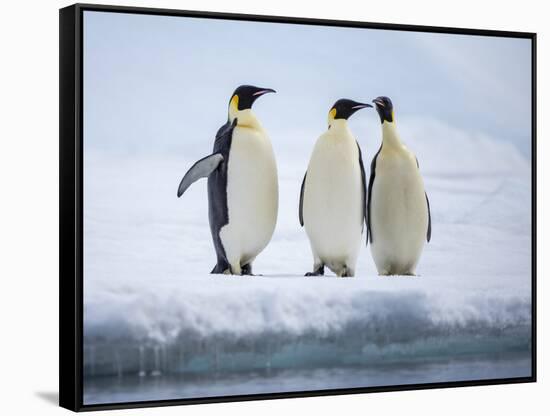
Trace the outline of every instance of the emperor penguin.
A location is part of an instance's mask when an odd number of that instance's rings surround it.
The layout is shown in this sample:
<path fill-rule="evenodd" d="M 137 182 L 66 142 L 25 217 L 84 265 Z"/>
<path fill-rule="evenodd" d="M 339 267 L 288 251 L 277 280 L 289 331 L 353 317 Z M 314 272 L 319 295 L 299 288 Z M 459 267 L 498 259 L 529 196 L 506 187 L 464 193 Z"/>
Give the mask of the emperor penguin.
<path fill-rule="evenodd" d="M 429 201 L 420 172 L 417 157 L 402 143 L 397 129 L 392 101 L 388 97 L 380 96 L 373 100 L 381 122 L 382 134 L 382 144 L 372 161 L 368 187 L 367 216 L 367 240 L 370 240 L 370 247 L 379 275 L 415 275 L 417 266 L 426 241 L 431 240 L 431 217 Z"/>
<path fill-rule="evenodd" d="M 306 273 L 306 276 L 323 275 L 325 265 L 339 277 L 350 277 L 355 275 L 355 269 L 366 213 L 366 180 L 360 147 L 349 128 L 347 120 L 353 114 L 360 109 L 373 106 L 347 99 L 339 99 L 331 108 L 328 115 L 328 129 L 318 139 L 312 152 L 307 170 L 302 183 L 299 206 L 299 220 L 308 235 L 313 256 L 313 271 Z"/>
<path fill-rule="evenodd" d="M 267 93 L 275 93 L 274 89 L 243 85 L 235 90 L 229 101 L 227 122 L 220 128 L 216 134 L 212 153 L 196 162 L 183 177 L 176 196 L 180 197 L 192 183 L 201 178 L 208 177 L 208 198 L 209 220 L 212 238 L 218 261 L 210 273 L 221 274 L 252 275 L 252 262 L 269 243 L 275 228 L 278 211 L 278 179 L 276 162 L 270 139 L 251 108 L 257 99 Z"/>

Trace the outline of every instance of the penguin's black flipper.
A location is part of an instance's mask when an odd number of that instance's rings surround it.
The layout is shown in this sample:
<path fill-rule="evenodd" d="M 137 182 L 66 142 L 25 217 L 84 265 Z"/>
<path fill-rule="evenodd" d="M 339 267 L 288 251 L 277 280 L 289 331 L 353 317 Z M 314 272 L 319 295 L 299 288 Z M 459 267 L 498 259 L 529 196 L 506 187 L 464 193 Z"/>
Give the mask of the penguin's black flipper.
<path fill-rule="evenodd" d="M 427 237 L 427 242 L 430 242 L 431 238 L 431 218 L 430 205 L 428 197 L 426 192 L 425 191 L 425 196 L 427 205 L 428 213 L 428 223 L 427 234 L 426 239 Z M 419 168 L 419 164 L 418 159 L 417 157 L 416 160 L 417 168 Z"/>
<path fill-rule="evenodd" d="M 216 148 L 216 143 L 219 147 L 219 142 L 227 142 L 227 137 L 231 138 L 232 133 L 238 122 L 238 118 L 234 118 L 233 122 L 228 121 L 218 129 L 218 130 L 215 137 L 215 146 Z M 214 150 L 215 154 L 216 150 Z"/>
<path fill-rule="evenodd" d="M 368 187 L 367 202 L 367 245 L 370 238 L 371 243 L 373 242 L 373 238 L 372 234 L 370 216 L 371 208 L 372 190 L 375 178 L 376 162 L 379 154 L 382 148 L 382 144 L 373 159 L 371 163 L 370 171 L 370 175 Z"/>
<path fill-rule="evenodd" d="M 303 201 L 304 195 L 305 183 L 307 174 L 307 170 L 306 172 L 301 185 L 300 197 L 299 206 L 299 221 L 301 226 L 305 225 L 304 224 L 303 215 Z"/>
<path fill-rule="evenodd" d="M 192 184 L 196 181 L 201 178 L 208 177 L 219 165 L 225 158 L 219 153 L 214 153 L 196 162 L 188 171 L 183 178 L 178 188 L 177 196 L 180 197 L 188 188 Z"/>
<path fill-rule="evenodd" d="M 426 200 L 428 211 L 428 219 L 427 238 L 427 242 L 430 242 L 431 238 L 431 216 L 430 205 L 429 200 L 427 196 L 427 193 L 425 193 Z"/>
<path fill-rule="evenodd" d="M 366 205 L 367 207 L 366 199 L 367 193 L 366 182 L 366 178 L 364 166 L 362 158 L 362 155 L 360 147 L 358 142 L 356 142 L 357 144 L 359 156 L 359 163 L 361 172 L 362 186 L 362 220 L 363 218 L 366 224 L 367 222 L 367 212 Z M 362 223 L 362 232 L 364 225 L 362 221 Z M 368 243 L 368 235 L 367 238 L 366 243 Z"/>

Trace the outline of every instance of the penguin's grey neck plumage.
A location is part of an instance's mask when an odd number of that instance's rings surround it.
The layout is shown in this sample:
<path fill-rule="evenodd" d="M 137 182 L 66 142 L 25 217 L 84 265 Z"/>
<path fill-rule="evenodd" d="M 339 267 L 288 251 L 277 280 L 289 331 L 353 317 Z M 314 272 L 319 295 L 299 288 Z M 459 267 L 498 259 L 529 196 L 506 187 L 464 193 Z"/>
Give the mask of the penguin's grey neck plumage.
<path fill-rule="evenodd" d="M 382 139 L 384 147 L 391 148 L 402 148 L 403 144 L 398 133 L 395 121 L 391 122 L 385 121 L 382 124 Z"/>

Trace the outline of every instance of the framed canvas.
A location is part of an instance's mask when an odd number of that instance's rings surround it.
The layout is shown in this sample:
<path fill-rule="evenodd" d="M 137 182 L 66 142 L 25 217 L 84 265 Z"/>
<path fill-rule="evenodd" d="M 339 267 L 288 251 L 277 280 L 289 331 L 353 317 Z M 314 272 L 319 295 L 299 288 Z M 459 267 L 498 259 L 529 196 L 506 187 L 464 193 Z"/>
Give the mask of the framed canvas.
<path fill-rule="evenodd" d="M 86 410 L 529 382 L 536 378 L 536 34 L 527 33 L 93 5 L 74 5 L 60 10 L 60 405 L 73 410 Z"/>

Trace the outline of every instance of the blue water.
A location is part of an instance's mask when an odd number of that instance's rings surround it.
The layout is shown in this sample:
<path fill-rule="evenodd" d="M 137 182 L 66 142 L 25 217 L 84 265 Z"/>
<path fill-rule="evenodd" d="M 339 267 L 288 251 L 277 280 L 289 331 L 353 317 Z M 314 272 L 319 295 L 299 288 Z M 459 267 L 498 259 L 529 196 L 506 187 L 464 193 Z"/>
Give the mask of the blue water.
<path fill-rule="evenodd" d="M 112 376 L 86 376 L 84 382 L 84 405 L 139 401 L 196 398 L 282 392 L 308 391 L 344 388 L 403 385 L 410 384 L 524 377 L 531 377 L 531 361 L 530 354 L 524 352 L 477 356 L 465 356 L 456 359 L 438 360 L 405 360 L 401 362 L 330 368 L 266 369 L 259 371 L 238 372 L 232 371 L 214 371 L 186 374 L 165 374 L 158 372 Z"/>

